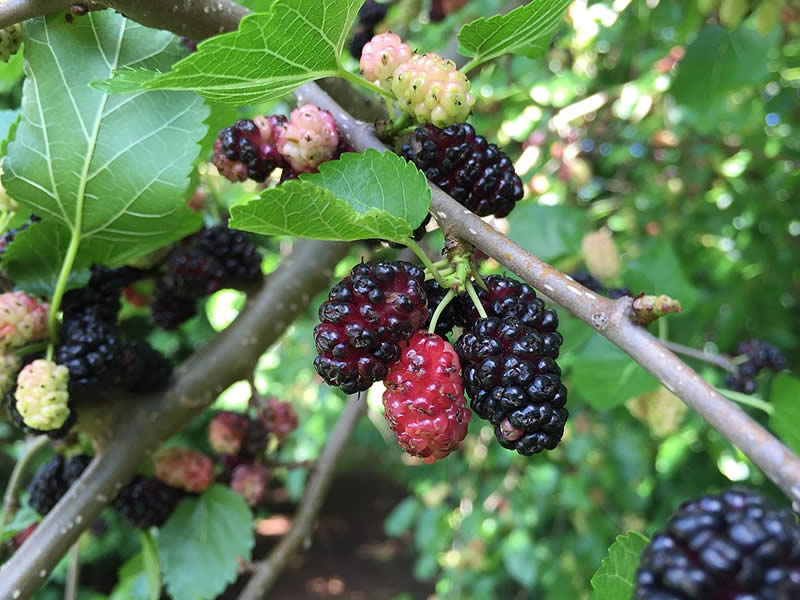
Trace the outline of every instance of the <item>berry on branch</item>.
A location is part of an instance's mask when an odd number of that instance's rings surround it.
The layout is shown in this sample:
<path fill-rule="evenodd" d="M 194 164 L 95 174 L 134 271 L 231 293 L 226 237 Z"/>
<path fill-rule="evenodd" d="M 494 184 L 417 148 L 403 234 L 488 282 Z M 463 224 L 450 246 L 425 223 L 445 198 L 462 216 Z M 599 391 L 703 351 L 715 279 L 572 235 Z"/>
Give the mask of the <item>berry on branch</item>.
<path fill-rule="evenodd" d="M 257 182 L 264 182 L 275 168 L 283 166 L 283 160 L 276 146 L 277 136 L 286 120 L 282 115 L 268 117 L 260 116 L 252 120 L 248 119 L 239 120 L 233 126 L 222 129 L 215 144 L 212 162 L 221 174 L 232 182 L 240 182 L 250 178 Z"/>
<path fill-rule="evenodd" d="M 268 432 L 274 435 L 280 440 L 282 440 L 298 427 L 298 417 L 294 405 L 289 402 L 283 402 L 274 397 L 266 398 L 266 403 L 259 413 L 259 418 L 266 428 Z"/>
<path fill-rule="evenodd" d="M 47 322 L 49 306 L 24 292 L 19 291 L 0 294 L 0 352 L 4 352 L 22 347 L 28 344 L 45 339 L 48 333 Z"/>
<path fill-rule="evenodd" d="M 363 48 L 360 61 L 360 68 L 365 78 L 371 82 L 377 83 L 386 90 L 391 90 L 394 73 L 399 66 L 408 62 L 414 53 L 410 46 L 404 43 L 398 35 L 388 32 L 374 36 Z"/>
<path fill-rule="evenodd" d="M 278 131 L 277 142 L 277 148 L 280 153 L 296 173 L 308 173 L 315 172 L 321 163 L 335 158 L 339 144 L 339 133 L 334 119 L 330 112 L 312 105 L 308 104 L 299 107 L 292 111 L 289 121 Z"/>
<path fill-rule="evenodd" d="M 209 424 L 208 437 L 211 447 L 218 455 L 237 455 L 243 448 L 250 424 L 250 420 L 247 415 L 230 411 L 224 411 L 216 414 Z"/>
<path fill-rule="evenodd" d="M 59 429 L 64 425 L 70 415 L 68 386 L 70 377 L 67 368 L 50 361 L 42 359 L 37 359 L 25 366 L 20 372 L 17 378 L 17 385 L 15 393 L 16 403 L 16 409 L 27 426 L 44 431 Z"/>
<path fill-rule="evenodd" d="M 124 343 L 119 353 L 119 368 L 114 383 L 125 390 L 137 393 L 147 393 L 163 389 L 168 385 L 173 369 L 172 361 L 150 346 L 146 341 L 140 340 Z"/>
<path fill-rule="evenodd" d="M 313 363 L 317 372 L 329 385 L 338 386 L 348 395 L 368 389 L 374 382 L 385 378 L 388 365 L 400 358 L 400 342 L 407 341 L 428 317 L 427 299 L 423 288 L 424 274 L 420 268 L 403 261 L 381 261 L 374 263 L 356 265 L 346 278 L 332 288 L 328 300 L 321 305 L 319 311 L 320 323 L 315 327 L 314 334 L 318 355 Z"/>
<path fill-rule="evenodd" d="M 457 123 L 443 129 L 430 125 L 416 130 L 411 144 L 403 147 L 401 153 L 403 157 L 412 162 L 424 173 L 429 180 L 439 186 L 461 204 L 479 216 L 505 217 L 511 212 L 515 205 L 523 196 L 523 186 L 510 158 L 482 136 L 477 136 L 471 124 Z"/>
<path fill-rule="evenodd" d="M 34 476 L 29 487 L 29 504 L 42 516 L 46 515 L 64 495 L 70 487 L 80 476 L 92 460 L 88 455 L 77 455 L 67 459 L 60 455 L 56 455 L 41 467 Z"/>
<path fill-rule="evenodd" d="M 800 598 L 800 526 L 790 510 L 774 508 L 765 498 L 750 490 L 735 488 L 720 494 L 703 496 L 683 504 L 670 520 L 665 530 L 655 535 L 643 553 L 636 576 L 634 600 L 672 599 L 689 600 L 785 599 Z"/>
<path fill-rule="evenodd" d="M 122 488 L 112 504 L 115 510 L 134 527 L 144 529 L 152 527 L 159 527 L 164 524 L 174 511 L 184 494 L 181 490 L 170 486 L 154 477 L 149 477 L 137 474 L 129 483 Z"/>
<path fill-rule="evenodd" d="M 393 76 L 392 90 L 405 111 L 421 123 L 431 123 L 439 128 L 463 121 L 468 117 L 475 103 L 475 97 L 470 93 L 471 85 L 466 75 L 457 70 L 455 63 L 432 53 L 416 55 L 398 67 Z"/>
<path fill-rule="evenodd" d="M 266 495 L 269 479 L 269 471 L 266 466 L 258 463 L 253 464 L 240 464 L 233 469 L 230 486 L 235 491 L 243 497 L 248 504 L 252 507 L 259 505 L 264 499 Z"/>
<path fill-rule="evenodd" d="M 192 493 L 200 493 L 207 489 L 214 481 L 214 464 L 210 458 L 201 452 L 189 448 L 171 447 L 160 451 L 155 458 L 155 472 L 157 477 L 169 486 L 182 489 Z"/>
<path fill-rule="evenodd" d="M 386 388 L 383 397 L 386 418 L 396 437 L 401 448 L 410 455 L 419 457 L 429 464 L 450 454 L 463 440 L 467 433 L 471 413 L 467 407 L 461 379 L 459 359 L 451 345 L 440 336 L 419 330 L 412 336 L 398 361 L 391 365 L 384 381 Z"/>
<path fill-rule="evenodd" d="M 23 40 L 23 32 L 21 23 L 17 23 L 7 27 L 0 29 L 0 62 L 8 62 L 11 57 L 19 50 Z"/>
<path fill-rule="evenodd" d="M 532 455 L 545 449 L 553 450 L 562 438 L 568 412 L 566 408 L 567 391 L 560 378 L 561 371 L 555 361 L 560 345 L 560 338 L 547 337 L 554 332 L 557 322 L 541 329 L 526 326 L 523 321 L 515 316 L 481 318 L 460 337 L 455 346 L 461 362 L 465 388 L 471 399 L 471 407 L 479 417 L 489 420 L 495 427 L 495 434 L 502 447 L 515 450 L 524 455 Z"/>
<path fill-rule="evenodd" d="M 68 369 L 70 388 L 77 389 L 109 383 L 117 371 L 120 345 L 116 325 L 103 320 L 97 311 L 87 310 L 72 316 L 66 316 L 60 331 L 59 342 L 55 350 L 55 360 Z"/>

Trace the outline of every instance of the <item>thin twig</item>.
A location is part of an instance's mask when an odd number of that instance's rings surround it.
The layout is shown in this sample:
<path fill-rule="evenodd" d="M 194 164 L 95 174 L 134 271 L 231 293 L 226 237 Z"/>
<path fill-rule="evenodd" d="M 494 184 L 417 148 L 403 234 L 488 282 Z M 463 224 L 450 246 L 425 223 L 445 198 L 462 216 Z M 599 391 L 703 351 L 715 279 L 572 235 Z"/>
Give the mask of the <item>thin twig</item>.
<path fill-rule="evenodd" d="M 366 411 L 367 401 L 350 398 L 330 436 L 317 463 L 317 467 L 309 480 L 302 500 L 290 530 L 264 561 L 253 563 L 252 568 L 253 575 L 238 600 L 258 600 L 264 597 L 292 556 L 309 537 L 315 520 L 333 476 L 337 462 L 357 424 Z"/>
<path fill-rule="evenodd" d="M 292 461 L 284 461 L 267 459 L 263 462 L 267 466 L 273 468 L 302 469 L 314 469 L 318 461 L 313 459 L 308 460 Z"/>
<path fill-rule="evenodd" d="M 18 508 L 17 496 L 25 473 L 31 462 L 41 450 L 47 446 L 49 442 L 49 438 L 45 435 L 41 435 L 30 439 L 26 443 L 22 455 L 13 468 L 6 490 L 3 503 L 3 515 L 0 521 L 0 531 L 4 528 Z"/>
<path fill-rule="evenodd" d="M 733 373 L 737 372 L 736 366 L 732 360 L 723 355 L 710 353 L 667 340 L 661 340 L 662 345 L 673 352 L 699 360 L 719 367 Z"/>
<path fill-rule="evenodd" d="M 70 562 L 65 587 L 64 600 L 77 600 L 79 591 L 80 569 L 80 543 L 76 542 L 70 551 Z"/>

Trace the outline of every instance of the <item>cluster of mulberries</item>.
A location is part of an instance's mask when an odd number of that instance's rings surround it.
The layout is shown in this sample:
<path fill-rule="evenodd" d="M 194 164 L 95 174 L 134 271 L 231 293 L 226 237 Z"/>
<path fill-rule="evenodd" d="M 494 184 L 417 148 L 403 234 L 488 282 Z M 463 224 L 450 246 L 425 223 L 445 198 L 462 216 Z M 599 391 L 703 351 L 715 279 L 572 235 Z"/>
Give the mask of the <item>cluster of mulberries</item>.
<path fill-rule="evenodd" d="M 469 394 L 475 414 L 492 422 L 497 439 L 503 446 L 527 455 L 555 448 L 562 437 L 568 414 L 566 407 L 567 391 L 560 378 L 561 372 L 556 362 L 562 342 L 555 311 L 547 308 L 531 287 L 506 277 L 490 276 L 476 293 L 489 318 L 481 318 L 469 297 L 458 296 L 439 313 L 434 334 L 421 331 L 448 292 L 434 281 L 423 282 L 421 270 L 404 262 L 383 262 L 357 265 L 348 277 L 334 286 L 319 311 L 320 321 L 314 332 L 318 355 L 313 364 L 323 380 L 349 394 L 367 390 L 377 379 L 385 380 L 384 413 L 401 446 L 408 453 L 430 462 L 448 455 L 464 438 L 471 414 L 465 405 L 464 390 Z M 445 339 L 456 325 L 464 329 L 454 348 Z"/>
<path fill-rule="evenodd" d="M 366 0 L 359 10 L 350 45 L 350 53 L 354 58 L 359 59 L 362 55 L 363 48 L 374 36 L 376 27 L 385 19 L 388 11 L 388 2 L 382 3 L 375 0 Z"/>
<path fill-rule="evenodd" d="M 392 92 L 404 111 L 422 124 L 431 123 L 438 127 L 445 127 L 451 124 L 463 121 L 468 117 L 476 101 L 471 92 L 471 83 L 463 72 L 459 71 L 453 61 L 445 59 L 434 53 L 416 54 L 396 34 L 384 33 L 374 37 L 364 47 L 360 59 L 360 67 L 365 78 Z"/>
<path fill-rule="evenodd" d="M 218 454 L 225 473 L 225 477 L 231 488 L 242 496 L 250 506 L 256 506 L 262 503 L 266 496 L 270 475 L 269 468 L 262 462 L 271 435 L 280 442 L 297 427 L 297 414 L 292 404 L 273 398 L 266 398 L 254 419 L 246 414 L 228 411 L 217 413 L 209 424 L 208 437 L 210 446 Z"/>
<path fill-rule="evenodd" d="M 229 228 L 225 225 L 217 225 L 203 230 L 186 238 L 171 251 L 166 259 L 163 272 L 156 282 L 151 305 L 153 318 L 157 325 L 165 329 L 174 329 L 196 314 L 196 301 L 226 287 L 232 287 L 257 282 L 262 276 L 261 257 L 256 248 L 243 232 Z"/>
<path fill-rule="evenodd" d="M 753 491 L 735 488 L 720 494 L 703 496 L 682 505 L 669 521 L 664 531 L 657 533 L 642 554 L 635 581 L 634 600 L 674 599 L 678 600 L 789 599 L 800 598 L 800 526 L 791 510 L 775 508 L 764 498 Z"/>
<path fill-rule="evenodd" d="M 787 366 L 787 360 L 781 351 L 770 343 L 756 339 L 751 339 L 740 343 L 735 350 L 735 356 L 747 357 L 745 361 L 738 365 L 736 373 L 729 374 L 726 379 L 726 384 L 729 389 L 748 394 L 754 393 L 758 387 L 756 377 L 762 370 L 769 370 L 775 372 L 779 372 Z"/>
<path fill-rule="evenodd" d="M 282 115 L 264 116 L 239 120 L 233 126 L 224 128 L 215 143 L 211 161 L 223 176 L 233 182 L 240 182 L 249 178 L 262 184 L 276 168 L 282 169 L 281 180 L 294 179 L 300 174 L 315 172 L 322 163 L 339 157 L 347 148 L 330 113 L 313 105 L 304 105 L 293 110 L 288 119 Z"/>
<path fill-rule="evenodd" d="M 84 454 L 79 454 L 66 459 L 61 455 L 56 455 L 40 467 L 34 476 L 28 489 L 30 506 L 42 516 L 46 515 L 66 493 L 74 482 L 79 478 L 91 461 L 91 457 Z"/>
<path fill-rule="evenodd" d="M 590 290 L 599 294 L 605 295 L 612 299 L 618 299 L 626 296 L 631 297 L 634 295 L 629 287 L 623 287 L 607 288 L 588 271 L 579 270 L 570 274 L 573 280 Z"/>
<path fill-rule="evenodd" d="M 440 187 L 461 204 L 479 216 L 493 215 L 497 217 L 506 217 L 523 196 L 523 186 L 510 158 L 483 137 L 476 135 L 474 128 L 469 124 L 457 123 L 441 129 L 432 125 L 417 129 L 410 144 L 403 146 L 401 154 L 405 159 L 413 162 L 426 176 L 429 180 Z"/>

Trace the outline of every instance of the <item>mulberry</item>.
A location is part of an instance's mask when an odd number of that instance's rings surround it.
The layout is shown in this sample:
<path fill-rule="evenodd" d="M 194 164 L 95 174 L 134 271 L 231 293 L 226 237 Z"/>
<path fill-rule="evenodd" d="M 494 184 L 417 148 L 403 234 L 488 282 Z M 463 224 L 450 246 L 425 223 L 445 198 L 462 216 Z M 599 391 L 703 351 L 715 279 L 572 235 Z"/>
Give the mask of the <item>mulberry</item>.
<path fill-rule="evenodd" d="M 264 499 L 266 495 L 269 478 L 269 470 L 263 464 L 240 464 L 233 469 L 230 486 L 235 491 L 243 497 L 248 504 L 252 507 L 259 505 Z"/>
<path fill-rule="evenodd" d="M 395 70 L 392 90 L 405 111 L 422 123 L 431 123 L 439 128 L 463 121 L 468 117 L 475 103 L 475 97 L 470 93 L 471 85 L 467 78 L 462 72 L 458 71 L 454 62 L 450 60 L 446 60 L 435 54 L 430 53 L 422 55 L 415 55 Z"/>
<path fill-rule="evenodd" d="M 337 126 L 333 117 L 330 112 L 312 105 L 303 105 L 292 111 L 289 121 L 283 124 L 278 133 L 277 142 L 278 151 L 296 173 L 308 173 L 316 171 L 320 164 L 335 158 L 340 140 Z"/>
<path fill-rule="evenodd" d="M 561 372 L 556 360 L 561 339 L 548 336 L 552 331 L 534 329 L 515 316 L 481 318 L 460 337 L 455 346 L 461 362 L 465 388 L 471 399 L 471 406 L 477 415 L 490 421 L 495 427 L 495 435 L 501 445 L 525 455 L 535 454 L 545 449 L 553 450 L 562 438 L 568 412 L 566 408 L 567 391 L 560 378 Z"/>
<path fill-rule="evenodd" d="M 390 367 L 384 382 L 386 388 L 383 397 L 386 419 L 397 437 L 400 447 L 410 455 L 422 458 L 425 463 L 432 463 L 449 455 L 466 437 L 471 414 L 466 404 L 460 373 L 460 366 L 458 357 L 450 344 L 440 336 L 420 330 L 410 339 L 399 360 Z"/>
<path fill-rule="evenodd" d="M 119 353 L 119 367 L 115 380 L 115 384 L 124 389 L 136 393 L 149 393 L 165 388 L 168 384 L 172 374 L 173 366 L 172 361 L 153 348 L 146 341 L 138 340 L 123 345 Z"/>
<path fill-rule="evenodd" d="M 17 378 L 17 385 L 15 393 L 16 403 L 16 409 L 27 426 L 41 430 L 55 430 L 61 428 L 67 420 L 70 414 L 68 385 L 69 375 L 67 368 L 44 359 L 38 359 L 23 367 Z"/>
<path fill-rule="evenodd" d="M 400 358 L 399 343 L 408 340 L 428 317 L 427 299 L 423 288 L 424 274 L 420 268 L 402 261 L 374 263 L 357 265 L 346 278 L 332 288 L 328 300 L 319 307 L 320 324 L 315 327 L 314 334 L 318 355 L 314 362 L 315 369 L 328 384 L 340 387 L 347 395 L 366 390 L 376 381 L 386 377 L 388 364 Z"/>
<path fill-rule="evenodd" d="M 410 46 L 404 43 L 398 35 L 391 33 L 383 33 L 373 37 L 363 48 L 360 61 L 360 68 L 365 78 L 371 82 L 377 83 L 385 89 L 391 90 L 394 72 L 399 66 L 408 62 L 414 53 Z"/>
<path fill-rule="evenodd" d="M 91 458 L 87 455 L 77 455 L 67 459 L 60 455 L 56 455 L 41 467 L 34 476 L 29 488 L 29 504 L 42 516 L 46 515 L 66 493 L 72 484 L 76 481 L 91 462 Z"/>
<path fill-rule="evenodd" d="M 55 350 L 55 358 L 57 363 L 64 366 L 69 372 L 70 389 L 79 389 L 109 383 L 116 374 L 119 364 L 120 345 L 116 325 L 103 320 L 100 312 L 88 310 L 66 318 L 61 326 L 59 343 Z"/>
<path fill-rule="evenodd" d="M 800 597 L 800 526 L 790 510 L 775 508 L 761 496 L 749 490 L 735 489 L 715 495 L 702 496 L 682 505 L 668 523 L 665 530 L 655 535 L 642 555 L 635 582 L 634 600 L 674 599 L 687 600 L 727 600 L 764 599 L 787 600 Z"/>
<path fill-rule="evenodd" d="M 443 129 L 430 125 L 423 128 L 417 128 L 411 144 L 403 147 L 401 151 L 402 156 L 416 165 L 431 182 L 439 186 L 461 204 L 479 216 L 493 215 L 499 218 L 507 216 L 523 196 L 523 186 L 510 158 L 482 136 L 477 136 L 471 124 L 457 123 Z"/>
<path fill-rule="evenodd" d="M 264 182 L 275 168 L 283 166 L 283 160 L 277 149 L 276 143 L 278 134 L 286 120 L 284 116 L 259 116 L 252 120 L 247 119 L 239 120 L 233 126 L 222 129 L 215 144 L 212 162 L 220 173 L 232 182 L 243 181 L 249 177 L 257 182 Z"/>
<path fill-rule="evenodd" d="M 155 459 L 155 474 L 161 481 L 174 488 L 179 488 L 192 493 L 200 493 L 207 489 L 214 481 L 214 464 L 210 458 L 201 452 L 192 449 L 179 447 L 170 447 L 158 453 Z"/>
<path fill-rule="evenodd" d="M 46 339 L 48 332 L 47 325 L 49 305 L 38 300 L 24 292 L 19 291 L 0 294 L 0 352 L 17 349 L 34 342 Z"/>
<path fill-rule="evenodd" d="M 112 504 L 115 510 L 134 527 L 143 529 L 162 526 L 174 511 L 184 495 L 182 491 L 166 484 L 156 478 L 136 475 L 129 483 L 122 488 Z"/>
<path fill-rule="evenodd" d="M 22 44 L 23 38 L 22 23 L 17 23 L 7 27 L 0 29 L 0 62 L 8 62 L 12 55 L 16 54 Z"/>

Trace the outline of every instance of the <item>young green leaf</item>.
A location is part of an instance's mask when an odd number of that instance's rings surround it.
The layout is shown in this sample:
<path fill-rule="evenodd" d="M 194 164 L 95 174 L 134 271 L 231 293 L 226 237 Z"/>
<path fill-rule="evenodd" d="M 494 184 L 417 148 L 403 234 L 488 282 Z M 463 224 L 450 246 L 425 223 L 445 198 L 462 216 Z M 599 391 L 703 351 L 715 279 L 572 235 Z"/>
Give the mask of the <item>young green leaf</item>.
<path fill-rule="evenodd" d="M 253 517 L 250 509 L 240 495 L 224 486 L 215 483 L 200 498 L 189 498 L 182 501 L 177 510 L 161 530 L 159 537 L 159 548 L 164 577 L 170 596 L 176 600 L 210 600 L 217 597 L 237 576 L 239 558 L 248 560 L 254 543 Z"/>
<path fill-rule="evenodd" d="M 409 237 L 425 216 L 430 205 L 431 195 L 424 175 L 411 164 L 394 154 L 369 150 L 362 154 L 345 153 L 340 160 L 323 163 L 318 174 L 302 175 L 299 181 L 290 181 L 262 192 L 261 197 L 232 208 L 231 227 L 262 234 L 297 236 L 315 239 L 350 241 L 362 239 L 378 238 L 401 242 Z"/>
<path fill-rule="evenodd" d="M 633 594 L 635 573 L 638 567 L 640 555 L 649 542 L 645 537 L 636 532 L 630 532 L 626 535 L 617 536 L 616 540 L 611 546 L 607 557 L 602 561 L 602 565 L 596 572 L 591 580 L 591 584 L 594 589 L 592 600 L 630 600 Z"/>
<path fill-rule="evenodd" d="M 115 586 L 108 600 L 154 600 L 154 599 L 149 589 L 145 565 L 144 552 L 139 552 L 122 565 L 118 573 L 118 582 Z M 158 596 L 154 598 L 157 600 Z"/>
<path fill-rule="evenodd" d="M 268 12 L 249 15 L 242 20 L 237 31 L 214 37 L 200 44 L 198 50 L 180 62 L 168 73 L 121 72 L 113 81 L 104 84 L 116 92 L 149 89 L 193 90 L 212 100 L 239 105 L 252 104 L 280 98 L 304 83 L 340 73 L 340 59 L 346 38 L 364 0 L 276 0 Z"/>
<path fill-rule="evenodd" d="M 27 237 L 37 245 L 12 244 L 3 262 L 10 276 L 23 288 L 33 281 L 51 282 L 74 237 L 79 243 L 76 264 L 98 262 L 114 266 L 180 238 L 200 226 L 199 217 L 184 207 L 184 193 L 199 146 L 197 142 L 205 135 L 207 110 L 202 101 L 191 93 L 153 92 L 114 97 L 89 87 L 90 82 L 107 77 L 117 68 L 130 64 L 165 70 L 183 53 L 174 35 L 145 28 L 111 11 L 94 12 L 68 25 L 61 14 L 25 21 L 25 68 L 27 76 L 23 89 L 22 117 L 3 163 L 3 186 L 21 206 L 21 210 L 42 217 L 38 234 Z"/>
<path fill-rule="evenodd" d="M 772 383 L 770 393 L 770 401 L 775 411 L 770 417 L 770 426 L 781 438 L 786 444 L 796 452 L 800 452 L 800 429 L 797 424 L 800 423 L 800 404 L 797 399 L 800 395 L 800 379 L 782 372 L 775 377 Z"/>
<path fill-rule="evenodd" d="M 140 532 L 142 551 L 143 564 L 147 583 L 148 592 L 150 600 L 158 600 L 161 595 L 162 584 L 161 579 L 161 572 L 159 560 L 158 549 L 155 541 L 149 532 Z"/>
<path fill-rule="evenodd" d="M 531 58 L 535 58 L 541 55 L 547 47 L 571 0 L 534 0 L 504 15 L 497 15 L 487 19 L 482 17 L 464 26 L 459 33 L 459 51 L 462 55 L 473 57 L 466 70 L 507 53 L 519 54 Z"/>

